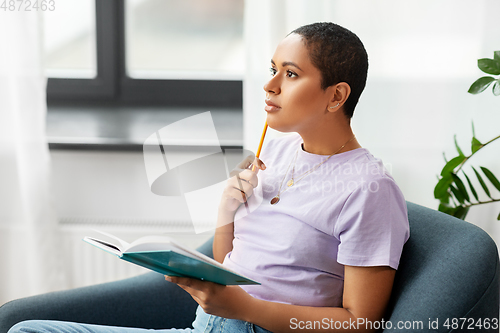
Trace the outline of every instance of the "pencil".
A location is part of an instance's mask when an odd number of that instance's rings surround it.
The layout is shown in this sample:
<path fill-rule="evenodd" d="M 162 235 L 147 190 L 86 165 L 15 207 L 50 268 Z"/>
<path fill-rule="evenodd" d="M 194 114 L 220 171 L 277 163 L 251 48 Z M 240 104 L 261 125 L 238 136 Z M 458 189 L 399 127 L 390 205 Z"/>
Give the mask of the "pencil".
<path fill-rule="evenodd" d="M 260 155 L 261 149 L 262 149 L 263 143 L 267 130 L 268 125 L 267 124 L 267 120 L 266 120 L 259 144 L 256 155 L 257 159 Z M 238 178 L 240 188 L 240 190 L 242 193 L 244 200 L 244 204 L 247 210 L 248 215 L 250 213 L 249 208 L 248 201 L 247 203 L 244 191 L 241 190 L 242 187 L 241 180 Z M 255 165 L 252 165 L 252 171 L 255 171 Z"/>
<path fill-rule="evenodd" d="M 257 158 L 260 157 L 261 150 L 263 145 L 263 143 L 267 130 L 268 125 L 267 124 L 267 120 L 266 120 L 259 144 L 256 155 Z M 256 165 L 252 166 L 252 171 L 255 171 L 255 166 Z"/>

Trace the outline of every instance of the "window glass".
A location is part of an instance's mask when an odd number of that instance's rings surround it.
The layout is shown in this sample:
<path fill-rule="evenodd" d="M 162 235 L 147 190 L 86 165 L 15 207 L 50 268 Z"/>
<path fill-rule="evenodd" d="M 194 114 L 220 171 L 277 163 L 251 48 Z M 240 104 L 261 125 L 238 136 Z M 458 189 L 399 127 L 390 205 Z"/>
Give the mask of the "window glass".
<path fill-rule="evenodd" d="M 126 34 L 126 60 L 127 74 L 134 78 L 195 79 L 241 79 L 244 71 L 243 32 L 243 0 L 126 0 L 125 28 Z"/>
<path fill-rule="evenodd" d="M 62 78 L 93 78 L 97 76 L 96 45 L 95 0 L 80 0 L 76 1 L 61 1 L 56 4 L 54 11 L 43 11 L 43 33 L 44 39 L 45 69 L 47 77 Z"/>

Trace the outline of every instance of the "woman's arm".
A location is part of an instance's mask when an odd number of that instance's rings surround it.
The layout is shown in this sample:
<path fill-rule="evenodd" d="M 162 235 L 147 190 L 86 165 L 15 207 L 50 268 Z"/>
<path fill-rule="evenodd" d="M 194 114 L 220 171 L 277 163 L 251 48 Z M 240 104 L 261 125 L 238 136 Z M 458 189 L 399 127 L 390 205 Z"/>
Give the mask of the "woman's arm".
<path fill-rule="evenodd" d="M 222 263 L 227 253 L 232 250 L 232 242 L 234 238 L 234 219 L 235 213 L 239 206 L 247 201 L 253 193 L 253 189 L 258 186 L 258 180 L 257 175 L 258 171 L 266 168 L 263 162 L 259 159 L 251 155 L 241 162 L 236 169 L 231 172 L 232 177 L 227 182 L 221 200 L 218 211 L 218 217 L 217 226 L 214 237 L 213 248 L 214 259 Z M 252 164 L 256 166 L 255 170 L 249 169 Z"/>
<path fill-rule="evenodd" d="M 306 329 L 312 332 L 326 332 L 334 329 L 343 332 L 375 332 L 374 327 L 380 327 L 390 297 L 395 274 L 395 270 L 387 266 L 363 267 L 345 266 L 345 273 L 343 303 L 343 307 L 316 307 L 292 305 L 260 300 L 252 297 L 238 286 L 224 286 L 213 283 L 187 278 L 170 277 L 166 280 L 176 283 L 190 294 L 200 305 L 206 313 L 228 318 L 244 320 L 255 324 L 273 332 L 293 332 Z"/>
<path fill-rule="evenodd" d="M 328 307 L 305 307 L 264 301 L 253 298 L 245 312 L 244 320 L 248 321 L 274 332 L 291 332 L 312 327 L 311 332 L 324 332 L 336 329 L 342 332 L 375 332 L 374 327 L 380 328 L 391 293 L 395 274 L 395 270 L 387 266 L 363 267 L 345 266 L 345 274 L 343 300 L 343 307 L 336 308 Z"/>
<path fill-rule="evenodd" d="M 234 223 L 232 218 L 229 218 L 231 214 L 226 214 L 219 212 L 218 219 L 218 226 L 215 232 L 213 244 L 213 251 L 214 259 L 219 262 L 222 263 L 227 253 L 232 252 L 232 244 L 234 237 Z M 231 215 L 234 217 L 234 214 Z"/>

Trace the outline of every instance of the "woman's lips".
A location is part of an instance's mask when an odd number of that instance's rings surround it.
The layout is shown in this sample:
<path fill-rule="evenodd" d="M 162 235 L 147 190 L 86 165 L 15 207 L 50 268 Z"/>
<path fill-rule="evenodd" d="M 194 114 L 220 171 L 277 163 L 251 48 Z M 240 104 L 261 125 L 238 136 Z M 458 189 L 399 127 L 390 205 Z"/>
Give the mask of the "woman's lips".
<path fill-rule="evenodd" d="M 265 109 L 267 112 L 271 112 L 276 111 L 282 108 L 269 100 L 267 98 L 265 101 L 266 104 Z"/>

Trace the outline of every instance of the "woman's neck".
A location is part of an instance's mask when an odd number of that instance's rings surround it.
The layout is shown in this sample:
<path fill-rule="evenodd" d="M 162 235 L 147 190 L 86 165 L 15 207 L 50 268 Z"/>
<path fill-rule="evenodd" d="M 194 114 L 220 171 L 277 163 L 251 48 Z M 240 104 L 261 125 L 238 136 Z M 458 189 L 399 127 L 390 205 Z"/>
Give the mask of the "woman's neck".
<path fill-rule="evenodd" d="M 330 155 L 344 152 L 359 148 L 361 148 L 361 146 L 355 137 L 349 123 L 345 124 L 339 123 L 320 125 L 312 131 L 299 133 L 303 140 L 303 149 L 310 153 L 320 155 Z"/>

